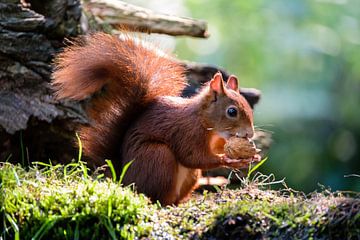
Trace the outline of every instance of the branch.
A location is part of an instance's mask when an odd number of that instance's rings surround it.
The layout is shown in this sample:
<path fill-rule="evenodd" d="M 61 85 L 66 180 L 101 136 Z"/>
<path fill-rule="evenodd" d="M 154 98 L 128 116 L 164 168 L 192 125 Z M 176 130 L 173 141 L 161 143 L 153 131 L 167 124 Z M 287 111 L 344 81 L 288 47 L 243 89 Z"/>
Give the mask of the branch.
<path fill-rule="evenodd" d="M 86 10 L 96 17 L 99 21 L 100 25 L 109 24 L 112 26 L 117 27 L 120 25 L 136 29 L 144 32 L 161 33 L 175 36 L 184 35 L 195 37 L 206 38 L 208 37 L 207 28 L 207 22 L 192 19 L 157 13 L 150 10 L 116 0 L 86 0 L 83 5 Z"/>

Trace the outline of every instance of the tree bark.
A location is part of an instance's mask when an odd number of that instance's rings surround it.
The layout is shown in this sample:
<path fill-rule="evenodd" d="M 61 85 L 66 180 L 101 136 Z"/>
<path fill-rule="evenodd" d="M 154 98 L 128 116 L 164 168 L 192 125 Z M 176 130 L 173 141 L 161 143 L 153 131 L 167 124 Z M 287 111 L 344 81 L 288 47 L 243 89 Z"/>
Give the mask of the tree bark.
<path fill-rule="evenodd" d="M 13 161 L 24 160 L 27 151 L 33 160 L 47 160 L 61 155 L 70 145 L 71 141 L 68 133 L 74 130 L 74 125 L 68 119 L 73 119 L 79 122 L 86 122 L 86 118 L 79 104 L 71 103 L 60 103 L 53 100 L 51 90 L 48 85 L 51 74 L 51 62 L 54 55 L 62 46 L 63 38 L 75 36 L 80 33 L 79 23 L 81 15 L 81 9 L 80 2 L 76 0 L 55 0 L 45 1 L 35 0 L 29 1 L 3 0 L 0 4 L 0 138 L 0 161 L 4 161 L 12 154 Z M 52 144 L 55 140 L 59 144 Z"/>

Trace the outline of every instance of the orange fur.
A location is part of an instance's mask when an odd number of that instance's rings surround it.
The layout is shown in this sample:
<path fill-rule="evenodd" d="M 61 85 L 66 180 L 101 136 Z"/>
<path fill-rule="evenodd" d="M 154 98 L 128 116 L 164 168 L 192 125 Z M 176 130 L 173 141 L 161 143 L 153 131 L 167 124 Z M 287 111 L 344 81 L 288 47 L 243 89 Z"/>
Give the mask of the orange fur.
<path fill-rule="evenodd" d="M 224 138 L 236 134 L 240 134 L 250 138 L 253 133 L 252 110 L 238 91 L 234 91 L 237 86 L 233 75 L 229 84 L 225 85 L 220 74 L 216 74 L 209 84 L 205 86 L 197 96 L 187 99 L 179 97 L 186 83 L 183 68 L 176 60 L 142 44 L 129 35 L 124 34 L 120 39 L 101 33 L 97 33 L 77 42 L 58 55 L 55 61 L 56 68 L 53 77 L 53 84 L 57 97 L 78 100 L 94 95 L 87 109 L 91 125 L 81 127 L 80 132 L 84 153 L 95 166 L 103 165 L 105 159 L 111 159 L 118 171 L 129 161 L 134 160 L 124 177 L 124 184 L 135 183 L 137 190 L 147 195 L 153 200 L 158 200 L 163 204 L 176 204 L 186 199 L 195 187 L 200 176 L 200 169 L 210 169 L 222 166 L 243 167 L 245 162 L 240 159 L 228 159 L 223 153 Z M 239 111 L 236 118 L 227 118 L 226 109 L 232 105 Z"/>
<path fill-rule="evenodd" d="M 183 67 L 171 58 L 160 56 L 145 45 L 135 41 L 132 36 L 125 33 L 121 39 L 102 33 L 97 33 L 76 41 L 74 45 L 67 48 L 55 58 L 55 64 L 56 68 L 53 74 L 53 87 L 56 91 L 56 95 L 59 99 L 66 98 L 80 100 L 92 95 L 104 88 L 105 92 L 93 98 L 87 112 L 91 121 L 91 126 L 84 126 L 79 129 L 83 146 L 84 154 L 89 157 L 98 165 L 102 165 L 105 159 L 115 159 L 118 155 L 119 143 L 129 125 L 146 107 L 153 99 L 160 95 L 178 96 L 186 85 Z"/>

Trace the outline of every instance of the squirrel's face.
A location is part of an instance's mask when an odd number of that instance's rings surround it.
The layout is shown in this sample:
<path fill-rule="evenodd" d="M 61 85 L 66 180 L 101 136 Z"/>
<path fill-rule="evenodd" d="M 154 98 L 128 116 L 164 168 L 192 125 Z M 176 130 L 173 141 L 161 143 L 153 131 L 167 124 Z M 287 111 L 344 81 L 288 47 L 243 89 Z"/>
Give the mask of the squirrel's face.
<path fill-rule="evenodd" d="M 228 79 L 226 84 L 224 84 L 221 73 L 217 73 L 210 82 L 209 87 L 208 98 L 204 107 L 205 108 L 203 112 L 205 114 L 204 119 L 206 119 L 206 124 L 209 130 L 212 130 L 216 132 L 222 137 L 226 139 L 233 136 L 252 138 L 254 134 L 253 121 L 253 113 L 251 107 L 243 96 L 238 92 L 238 82 L 236 76 L 230 76 Z"/>

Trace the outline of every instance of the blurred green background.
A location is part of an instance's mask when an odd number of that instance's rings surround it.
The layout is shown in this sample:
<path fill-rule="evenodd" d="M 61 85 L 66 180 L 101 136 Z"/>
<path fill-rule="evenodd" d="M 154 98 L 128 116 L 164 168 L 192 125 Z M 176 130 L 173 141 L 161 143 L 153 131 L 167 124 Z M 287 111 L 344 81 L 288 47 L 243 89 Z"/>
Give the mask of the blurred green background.
<path fill-rule="evenodd" d="M 177 38 L 175 52 L 180 59 L 209 63 L 221 66 L 238 76 L 242 87 L 256 87 L 262 91 L 262 100 L 255 110 L 255 122 L 258 127 L 273 132 L 274 141 L 269 154 L 269 159 L 261 168 L 262 173 L 274 173 L 278 179 L 285 177 L 289 187 L 308 192 L 318 189 L 320 184 L 335 190 L 353 190 L 360 191 L 360 177 L 343 177 L 350 174 L 360 174 L 360 6 L 360 0 L 236 0 L 202 0 L 164 1 L 133 1 L 138 4 L 160 11 L 206 20 L 209 26 L 210 39 Z"/>

